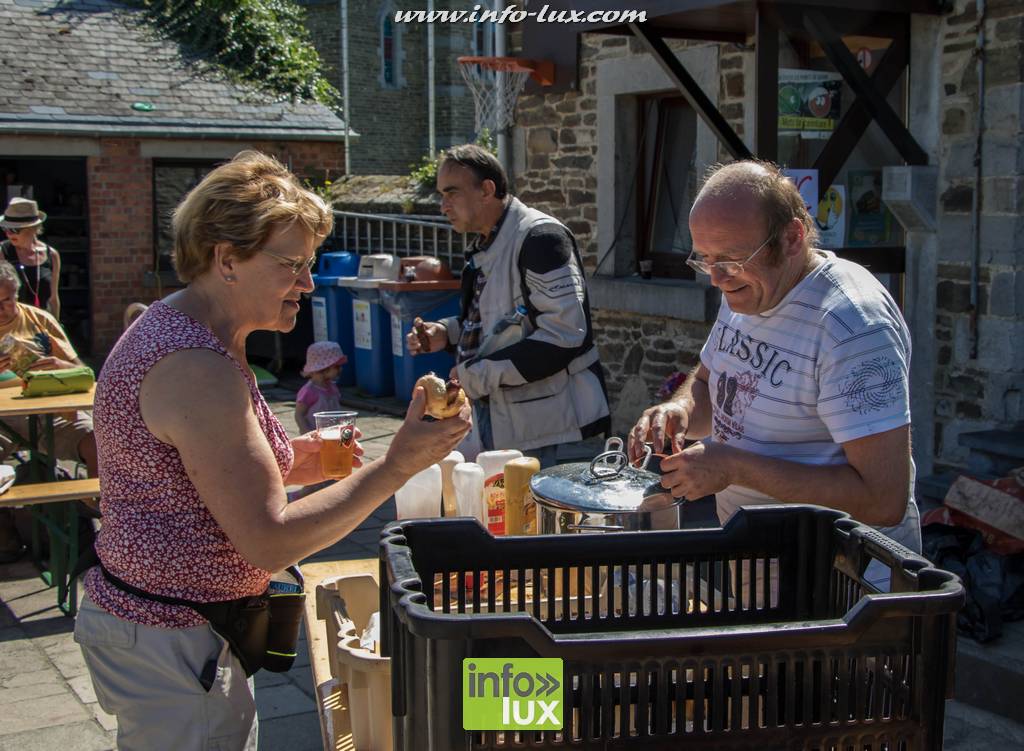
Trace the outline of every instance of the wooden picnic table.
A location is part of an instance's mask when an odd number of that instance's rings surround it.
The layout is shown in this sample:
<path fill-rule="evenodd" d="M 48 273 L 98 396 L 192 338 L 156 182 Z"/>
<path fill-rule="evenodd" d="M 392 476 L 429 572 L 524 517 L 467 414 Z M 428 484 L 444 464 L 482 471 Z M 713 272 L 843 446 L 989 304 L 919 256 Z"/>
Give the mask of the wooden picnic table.
<path fill-rule="evenodd" d="M 50 558 L 48 568 L 43 569 L 42 578 L 48 585 L 58 587 L 58 606 L 69 615 L 74 616 L 77 608 L 76 583 L 70 578 L 70 572 L 78 558 L 78 513 L 75 500 L 98 496 L 98 481 L 94 479 L 74 483 L 57 483 L 57 460 L 54 443 L 54 419 L 58 414 L 93 409 L 95 387 L 86 392 L 51 396 L 24 397 L 19 388 L 0 388 L 0 430 L 7 435 L 19 446 L 29 451 L 31 483 L 21 484 L 4 495 L 0 495 L 0 504 L 32 506 L 32 550 L 34 562 L 42 569 L 39 526 L 45 526 L 49 533 Z M 23 435 L 8 423 L 13 417 L 28 417 L 28 436 Z M 39 423 L 40 417 L 43 423 L 41 432 Z"/>

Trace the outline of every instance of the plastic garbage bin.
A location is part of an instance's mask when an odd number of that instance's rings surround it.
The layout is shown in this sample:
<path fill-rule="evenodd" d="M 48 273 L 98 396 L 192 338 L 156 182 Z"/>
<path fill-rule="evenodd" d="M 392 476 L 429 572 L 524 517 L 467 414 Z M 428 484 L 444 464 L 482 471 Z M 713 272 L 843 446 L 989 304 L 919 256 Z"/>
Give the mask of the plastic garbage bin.
<path fill-rule="evenodd" d="M 358 254 L 346 252 L 330 252 L 321 255 L 317 274 L 313 278 L 316 288 L 312 294 L 312 313 L 314 341 L 330 340 L 339 344 L 346 355 L 353 355 L 353 333 L 352 298 L 347 290 L 338 284 L 339 278 L 356 276 L 360 262 Z M 337 383 L 342 386 L 354 386 L 357 380 L 354 367 L 344 367 Z"/>
<path fill-rule="evenodd" d="M 351 277 L 343 277 L 337 281 L 352 297 L 353 342 L 356 382 L 359 391 L 371 397 L 391 396 L 394 392 L 393 371 L 393 359 L 391 351 L 391 330 L 390 315 L 380 303 L 380 284 L 394 279 Z M 398 267 L 397 262 L 393 267 L 396 274 Z M 362 264 L 359 273 L 364 273 Z"/>
<path fill-rule="evenodd" d="M 432 371 L 445 379 L 454 364 L 454 356 L 446 351 L 414 356 L 409 353 L 405 338 L 417 316 L 429 321 L 435 321 L 458 314 L 460 281 L 456 280 L 439 281 L 387 282 L 380 284 L 381 304 L 391 315 L 391 345 L 392 349 L 394 389 L 397 397 L 408 400 L 417 379 L 425 373 Z"/>

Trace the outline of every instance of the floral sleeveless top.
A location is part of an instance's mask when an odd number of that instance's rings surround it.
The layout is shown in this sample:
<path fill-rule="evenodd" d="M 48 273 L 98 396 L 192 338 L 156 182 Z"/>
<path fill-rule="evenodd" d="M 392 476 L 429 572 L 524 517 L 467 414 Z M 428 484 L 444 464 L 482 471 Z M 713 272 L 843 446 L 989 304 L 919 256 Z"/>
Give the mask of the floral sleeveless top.
<path fill-rule="evenodd" d="M 222 601 L 260 594 L 267 588 L 271 572 L 252 566 L 237 551 L 199 497 L 186 472 L 177 449 L 153 436 L 144 424 L 139 405 L 139 388 L 148 370 L 162 358 L 178 350 L 208 348 L 233 361 L 247 382 L 258 421 L 271 447 L 283 478 L 290 470 L 294 457 L 288 434 L 265 402 L 247 365 L 236 362 L 209 328 L 162 302 L 156 302 L 127 330 L 112 350 L 98 379 L 94 407 L 94 421 L 99 460 L 102 524 L 95 547 L 106 569 L 132 586 L 154 594 L 202 602 Z M 205 619 L 189 607 L 164 605 L 117 590 L 95 566 L 85 576 L 85 588 L 95 604 L 122 619 L 152 627 L 183 628 L 205 624 Z"/>

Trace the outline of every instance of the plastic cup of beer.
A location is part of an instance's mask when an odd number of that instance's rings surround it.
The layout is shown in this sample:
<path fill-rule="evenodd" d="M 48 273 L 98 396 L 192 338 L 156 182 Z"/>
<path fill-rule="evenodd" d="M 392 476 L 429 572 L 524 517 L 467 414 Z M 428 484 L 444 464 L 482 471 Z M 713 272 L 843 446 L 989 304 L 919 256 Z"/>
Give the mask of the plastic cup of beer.
<path fill-rule="evenodd" d="M 355 419 L 358 413 L 350 411 L 315 412 L 314 417 L 317 431 L 322 442 L 320 452 L 321 465 L 324 476 L 329 479 L 341 479 L 349 476 L 352 471 L 355 442 Z"/>

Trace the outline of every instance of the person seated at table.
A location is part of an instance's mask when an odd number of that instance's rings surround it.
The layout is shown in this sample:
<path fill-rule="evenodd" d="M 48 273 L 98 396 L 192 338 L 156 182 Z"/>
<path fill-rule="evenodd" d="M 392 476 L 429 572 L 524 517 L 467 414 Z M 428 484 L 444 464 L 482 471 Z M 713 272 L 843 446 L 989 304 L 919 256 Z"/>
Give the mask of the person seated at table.
<path fill-rule="evenodd" d="M 118 749 L 255 749 L 258 723 L 252 686 L 239 659 L 205 618 L 189 607 L 155 601 L 152 595 L 201 603 L 228 601 L 264 593 L 272 574 L 343 538 L 415 474 L 446 456 L 471 428 L 468 406 L 459 416 L 436 422 L 423 421 L 425 394 L 418 388 L 385 457 L 363 465 L 356 445 L 353 474 L 289 505 L 284 485 L 323 482 L 316 433 L 290 439 L 264 400 L 245 358 L 245 338 L 255 330 L 287 332 L 295 327 L 301 295 L 314 289 L 310 273 L 317 248 L 333 226 L 332 211 L 275 159 L 250 150 L 212 171 L 182 201 L 173 216 L 175 269 L 186 287 L 151 305 L 114 346 L 98 379 L 94 409 L 100 464 L 103 523 L 94 548 L 100 562 L 84 575 L 85 590 L 75 629 L 101 707 L 118 718 Z"/>
<path fill-rule="evenodd" d="M 33 370 L 50 370 L 74 367 L 82 363 L 64 331 L 53 315 L 45 310 L 18 301 L 20 276 L 11 264 L 0 260 L 0 351 L 5 346 L 15 348 L 0 353 L 0 372 L 10 373 L 13 364 L 16 369 L 24 365 Z M 90 477 L 97 476 L 97 457 L 91 417 L 88 412 L 80 411 L 54 416 L 54 437 L 56 458 L 85 464 Z M 28 416 L 3 418 L 3 422 L 22 436 L 28 436 Z M 3 435 L 0 439 L 0 455 L 7 456 L 15 447 L 9 437 Z M 12 384 L 19 384 L 19 380 L 11 378 Z M 26 353 L 31 353 L 30 359 L 26 359 Z"/>
<path fill-rule="evenodd" d="M 0 372 L 10 377 L 5 381 L 0 381 L 0 385 L 20 386 L 20 381 L 10 370 L 13 361 L 12 350 L 21 357 L 37 358 L 31 362 L 31 369 L 46 370 L 70 367 L 82 364 L 56 319 L 47 311 L 18 301 L 21 277 L 10 263 L 0 260 L 0 343 L 13 349 L 0 355 Z M 91 478 L 97 475 L 97 460 L 92 421 L 88 412 L 78 411 L 54 416 L 54 448 L 57 459 L 84 463 Z M 21 557 L 25 549 L 12 511 L 0 512 L 0 563 L 11 562 Z M 1 422 L 24 438 L 29 437 L 29 418 L 25 416 L 4 417 Z M 0 432 L 0 460 L 6 459 L 19 447 L 9 435 Z"/>

